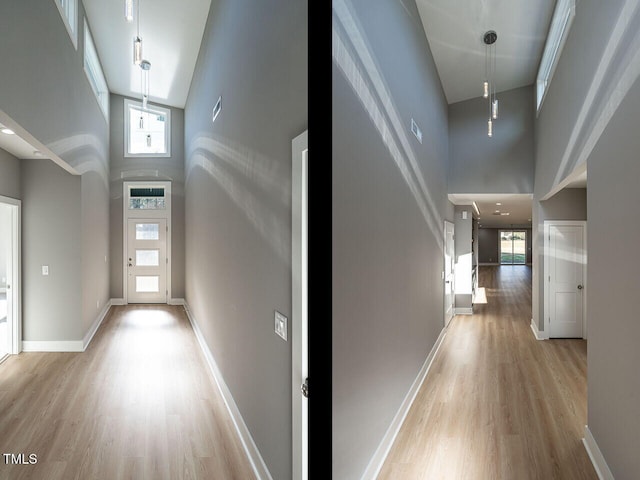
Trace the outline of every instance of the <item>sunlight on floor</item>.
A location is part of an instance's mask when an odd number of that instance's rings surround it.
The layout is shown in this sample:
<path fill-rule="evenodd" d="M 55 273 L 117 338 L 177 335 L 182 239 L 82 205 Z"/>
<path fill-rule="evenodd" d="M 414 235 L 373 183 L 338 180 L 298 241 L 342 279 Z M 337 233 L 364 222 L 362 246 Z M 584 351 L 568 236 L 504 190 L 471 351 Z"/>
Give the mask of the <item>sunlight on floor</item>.
<path fill-rule="evenodd" d="M 486 295 L 485 287 L 478 287 L 476 291 L 475 298 L 473 303 L 476 304 L 486 304 L 488 303 Z"/>

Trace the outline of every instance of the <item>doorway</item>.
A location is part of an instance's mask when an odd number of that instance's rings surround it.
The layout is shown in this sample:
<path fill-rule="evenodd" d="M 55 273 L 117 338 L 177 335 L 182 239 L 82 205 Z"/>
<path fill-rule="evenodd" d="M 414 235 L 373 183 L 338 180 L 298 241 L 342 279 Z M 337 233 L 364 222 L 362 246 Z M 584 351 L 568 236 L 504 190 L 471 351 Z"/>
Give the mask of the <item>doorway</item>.
<path fill-rule="evenodd" d="M 292 303 L 292 403 L 293 449 L 292 453 L 293 480 L 308 480 L 308 411 L 309 407 L 308 396 L 308 385 L 309 370 L 308 359 L 308 198 L 309 160 L 308 147 L 308 130 L 292 140 L 292 284 L 293 288 Z"/>
<path fill-rule="evenodd" d="M 20 352 L 21 340 L 21 312 L 20 289 L 20 254 L 20 230 L 21 202 L 12 198 L 0 196 L 0 361 L 4 360 L 11 354 L 16 354 Z"/>
<path fill-rule="evenodd" d="M 445 220 L 444 225 L 444 287 L 444 327 L 447 327 L 454 315 L 454 264 L 455 260 L 454 253 L 454 224 Z"/>
<path fill-rule="evenodd" d="M 500 230 L 500 241 L 499 245 L 500 249 L 499 254 L 500 264 L 515 265 L 524 265 L 526 262 L 526 231 L 522 230 Z"/>
<path fill-rule="evenodd" d="M 545 299 L 544 306 L 545 330 L 549 331 L 549 338 L 586 338 L 586 221 L 545 221 L 544 228 L 544 242 Z"/>
<path fill-rule="evenodd" d="M 124 182 L 123 263 L 123 279 L 125 303 L 155 303 L 159 304 L 170 303 L 171 293 L 171 182 Z"/>

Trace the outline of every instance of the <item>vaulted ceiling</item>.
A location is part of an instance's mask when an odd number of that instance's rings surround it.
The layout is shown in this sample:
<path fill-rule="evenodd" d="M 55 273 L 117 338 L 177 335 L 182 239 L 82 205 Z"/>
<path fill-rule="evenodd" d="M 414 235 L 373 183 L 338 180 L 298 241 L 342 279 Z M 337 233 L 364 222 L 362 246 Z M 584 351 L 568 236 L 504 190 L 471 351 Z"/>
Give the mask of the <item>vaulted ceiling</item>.
<path fill-rule="evenodd" d="M 485 45 L 483 41 L 484 32 L 495 29 L 498 36 L 495 46 L 496 60 L 496 84 L 497 92 L 534 84 L 556 1 L 548 0 L 416 0 L 420 15 L 448 103 L 453 103 L 481 96 L 485 70 Z"/>
<path fill-rule="evenodd" d="M 185 105 L 201 42 L 210 6 L 212 0 L 134 0 L 134 22 L 128 23 L 124 18 L 124 0 L 83 0 L 92 33 L 110 91 L 122 95 L 136 97 L 141 96 L 141 69 L 133 63 L 133 40 L 137 33 L 137 10 L 139 1 L 140 36 L 143 41 L 143 58 L 151 62 L 150 79 L 150 101 L 181 108 Z"/>

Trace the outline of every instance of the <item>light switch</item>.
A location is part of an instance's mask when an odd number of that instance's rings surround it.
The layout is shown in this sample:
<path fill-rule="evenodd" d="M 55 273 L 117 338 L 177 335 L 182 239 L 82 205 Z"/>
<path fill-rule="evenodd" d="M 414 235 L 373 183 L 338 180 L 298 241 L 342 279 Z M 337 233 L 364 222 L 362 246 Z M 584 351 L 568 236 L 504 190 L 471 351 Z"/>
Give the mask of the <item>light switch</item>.
<path fill-rule="evenodd" d="M 275 310 L 274 323 L 274 329 L 276 334 L 277 334 L 287 342 L 287 317 Z"/>
<path fill-rule="evenodd" d="M 44 276 L 48 276 L 49 274 L 49 267 L 46 265 L 42 265 L 42 275 Z"/>

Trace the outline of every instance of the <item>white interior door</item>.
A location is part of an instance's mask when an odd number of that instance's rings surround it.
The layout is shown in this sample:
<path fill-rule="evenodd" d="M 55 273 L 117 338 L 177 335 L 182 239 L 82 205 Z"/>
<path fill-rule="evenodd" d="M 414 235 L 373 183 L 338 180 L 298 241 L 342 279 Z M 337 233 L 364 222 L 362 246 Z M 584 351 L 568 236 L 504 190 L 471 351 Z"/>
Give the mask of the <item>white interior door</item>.
<path fill-rule="evenodd" d="M 20 258 L 21 252 L 20 248 L 21 240 L 20 236 L 21 226 L 21 201 L 6 197 L 0 197 L 0 360 L 11 354 L 18 354 L 21 350 L 21 313 L 20 274 L 21 262 Z"/>
<path fill-rule="evenodd" d="M 308 411 L 309 407 L 308 394 L 308 288 L 308 186 L 309 166 L 307 130 L 292 141 L 292 283 L 293 287 L 292 306 L 292 421 L 293 444 L 293 480 L 308 480 Z"/>
<path fill-rule="evenodd" d="M 548 228 L 548 296 L 549 334 L 550 338 L 582 338 L 583 334 L 585 279 L 586 256 L 584 246 L 584 227 L 580 225 L 556 225 L 550 224 Z"/>
<path fill-rule="evenodd" d="M 167 288 L 166 284 L 167 268 L 167 257 L 166 253 L 167 237 L 167 224 L 166 219 L 157 218 L 151 219 L 135 219 L 128 219 L 127 238 L 127 285 L 128 303 L 167 303 Z"/>
<path fill-rule="evenodd" d="M 454 263 L 455 259 L 454 254 L 454 224 L 445 220 L 444 225 L 445 232 L 444 265 L 444 325 L 446 327 L 453 317 L 454 307 Z"/>

